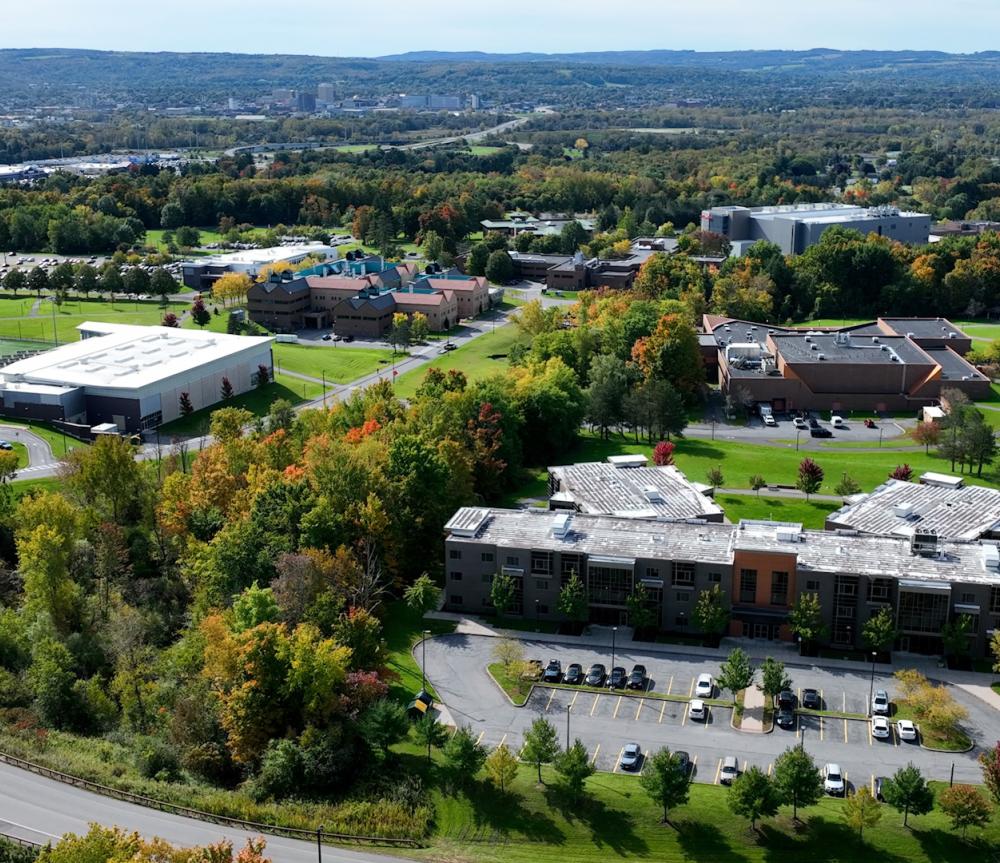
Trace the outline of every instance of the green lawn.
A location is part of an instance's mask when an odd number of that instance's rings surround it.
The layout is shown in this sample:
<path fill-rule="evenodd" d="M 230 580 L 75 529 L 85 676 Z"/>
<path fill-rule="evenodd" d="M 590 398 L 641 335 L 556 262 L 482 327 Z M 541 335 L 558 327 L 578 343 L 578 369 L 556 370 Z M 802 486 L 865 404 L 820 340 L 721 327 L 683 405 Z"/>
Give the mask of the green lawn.
<path fill-rule="evenodd" d="M 274 360 L 278 368 L 320 379 L 324 372 L 328 382 L 344 384 L 373 372 L 392 361 L 392 350 L 357 348 L 331 342 L 316 346 L 297 344 L 277 343 L 273 345 Z"/>
<path fill-rule="evenodd" d="M 57 491 L 61 490 L 63 481 L 58 477 L 44 477 L 24 480 L 15 480 L 12 484 L 12 488 L 19 496 L 36 490 L 41 491 Z"/>
<path fill-rule="evenodd" d="M 512 788 L 502 794 L 484 781 L 454 796 L 433 792 L 437 813 L 432 847 L 419 855 L 429 860 L 474 860 L 485 863 L 606 863 L 610 859 L 641 859 L 677 863 L 681 861 L 705 863 L 800 863 L 856 863 L 863 860 L 920 863 L 990 859 L 1000 841 L 1000 825 L 995 820 L 983 831 L 973 830 L 964 842 L 938 809 L 925 816 L 911 817 L 909 828 L 902 827 L 902 815 L 883 805 L 881 823 L 865 831 L 863 843 L 842 820 L 843 800 L 825 796 L 817 805 L 799 810 L 801 825 L 792 821 L 790 808 L 784 806 L 776 818 L 763 819 L 754 833 L 745 819 L 732 815 L 726 804 L 727 790 L 720 786 L 692 783 L 689 802 L 671 811 L 669 824 L 661 824 L 662 810 L 650 801 L 633 775 L 600 773 L 587 780 L 585 797 L 578 801 L 567 800 L 551 768 L 542 767 L 543 785 L 538 785 L 534 766 L 522 765 Z M 698 764 L 702 780 L 715 771 L 715 763 Z M 411 745 L 409 759 L 418 762 L 417 747 Z"/>
<path fill-rule="evenodd" d="M 309 392 L 310 383 L 283 376 L 281 380 L 232 398 L 228 402 L 216 404 L 172 421 L 159 427 L 159 434 L 165 436 L 193 436 L 207 433 L 212 412 L 223 407 L 233 407 L 244 408 L 259 416 L 265 415 L 274 401 L 281 397 L 296 405 L 310 396 L 300 396 L 304 389 Z M 311 391 L 317 396 L 319 387 L 315 387 Z"/>
<path fill-rule="evenodd" d="M 284 387 L 295 394 L 299 401 L 309 401 L 323 396 L 323 388 L 322 384 L 304 380 L 295 376 L 281 372 L 276 372 L 275 377 L 275 382 Z"/>
<path fill-rule="evenodd" d="M 473 156 L 481 156 L 492 155 L 502 150 L 502 147 L 481 145 L 470 145 L 467 149 Z"/>
<path fill-rule="evenodd" d="M 46 341 L 53 341 L 53 323 L 58 334 L 58 340 L 62 343 L 78 340 L 77 326 L 87 321 L 110 322 L 126 324 L 159 325 L 165 313 L 170 310 L 179 316 L 190 307 L 184 303 L 174 303 L 165 308 L 154 302 L 116 301 L 113 305 L 110 301 L 96 299 L 78 300 L 73 299 L 57 306 L 53 316 L 53 304 L 47 301 L 41 303 L 36 316 L 18 315 L 13 304 L 20 306 L 21 300 L 2 300 L 14 314 L 0 315 L 0 338 L 35 339 Z M 24 309 L 30 311 L 31 303 L 27 302 Z"/>
<path fill-rule="evenodd" d="M 423 682 L 420 667 L 410 651 L 420 639 L 422 631 L 427 630 L 436 635 L 453 632 L 456 624 L 451 621 L 425 620 L 401 599 L 388 603 L 383 621 L 383 633 L 388 651 L 387 667 L 396 675 L 390 683 L 390 696 L 397 700 L 409 702 L 419 691 Z M 436 698 L 433 687 L 428 684 L 428 691 Z"/>
<path fill-rule="evenodd" d="M 973 338 L 1000 339 L 1000 322 L 986 319 L 950 319 L 953 324 Z M 794 326 L 803 328 L 816 327 L 832 327 L 851 326 L 871 322 L 875 318 L 824 318 L 795 324 Z"/>
<path fill-rule="evenodd" d="M 749 495 L 723 494 L 716 494 L 715 499 L 723 508 L 730 521 L 736 523 L 742 519 L 774 520 L 801 523 L 807 528 L 823 529 L 827 515 L 840 507 L 837 503 L 829 501 L 809 501 L 762 495 L 758 497 Z"/>
<path fill-rule="evenodd" d="M 11 426 L 25 429 L 46 441 L 56 456 L 61 456 L 74 449 L 89 445 L 61 432 L 45 424 L 24 422 L 0 417 L 0 425 Z M 6 436 L 11 437 L 7 432 L 2 432 L 0 437 Z M 11 442 L 16 444 L 17 440 L 16 434 Z"/>
<path fill-rule="evenodd" d="M 397 397 L 404 398 L 412 398 L 430 366 L 447 371 L 453 369 L 461 370 L 471 382 L 508 368 L 507 353 L 512 345 L 525 338 L 512 323 L 499 328 L 494 332 L 481 335 L 459 348 L 445 355 L 438 356 L 430 363 L 419 368 L 401 375 L 397 378 L 395 386 Z"/>

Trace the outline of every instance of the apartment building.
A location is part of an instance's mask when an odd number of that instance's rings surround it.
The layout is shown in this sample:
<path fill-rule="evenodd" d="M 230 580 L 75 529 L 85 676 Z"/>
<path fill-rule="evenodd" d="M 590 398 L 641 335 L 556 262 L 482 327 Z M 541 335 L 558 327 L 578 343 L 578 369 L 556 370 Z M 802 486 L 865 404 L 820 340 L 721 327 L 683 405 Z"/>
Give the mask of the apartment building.
<path fill-rule="evenodd" d="M 638 584 L 644 585 L 660 629 L 683 633 L 698 633 L 693 617 L 698 594 L 718 584 L 731 611 L 729 635 L 768 640 L 792 641 L 787 615 L 801 593 L 818 594 L 830 643 L 846 648 L 860 646 L 863 624 L 884 605 L 893 610 L 900 633 L 895 649 L 939 654 L 943 623 L 965 613 L 973 619 L 970 644 L 974 656 L 985 656 L 992 631 L 1000 626 L 1000 546 L 990 541 L 955 542 L 917 531 L 905 538 L 803 529 L 800 524 L 742 520 L 738 525 L 641 519 L 578 513 L 464 507 L 445 525 L 445 608 L 477 614 L 492 612 L 490 594 L 493 578 L 500 572 L 514 578 L 515 598 L 509 614 L 549 621 L 559 620 L 558 597 L 560 589 L 575 573 L 586 585 L 592 623 L 628 624 L 628 598 Z"/>

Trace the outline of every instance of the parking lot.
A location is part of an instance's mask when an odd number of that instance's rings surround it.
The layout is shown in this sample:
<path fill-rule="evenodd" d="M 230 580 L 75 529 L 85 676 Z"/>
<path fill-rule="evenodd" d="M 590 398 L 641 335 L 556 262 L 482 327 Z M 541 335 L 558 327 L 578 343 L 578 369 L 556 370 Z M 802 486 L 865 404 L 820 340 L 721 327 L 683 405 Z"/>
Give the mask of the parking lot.
<path fill-rule="evenodd" d="M 922 749 L 917 743 L 900 740 L 893 724 L 887 741 L 871 737 L 869 720 L 797 713 L 795 726 L 759 735 L 732 729 L 732 707 L 711 705 L 705 722 L 691 719 L 687 705 L 699 673 L 717 674 L 719 661 L 681 654 L 638 653 L 633 646 L 615 653 L 614 664 L 629 668 L 640 662 L 648 669 L 647 691 L 536 686 L 523 709 L 512 705 L 486 673 L 496 639 L 456 634 L 434 638 L 427 645 L 427 675 L 459 724 L 470 726 L 483 744 L 492 747 L 503 743 L 520 752 L 524 732 L 539 715 L 553 722 L 562 740 L 580 738 L 598 770 L 619 771 L 618 760 L 626 743 L 637 743 L 645 755 L 665 746 L 691 755 L 693 780 L 718 784 L 722 758 L 737 755 L 742 770 L 751 763 L 770 771 L 777 756 L 790 746 L 802 744 L 820 766 L 833 761 L 843 768 L 849 784 L 868 783 L 912 761 L 933 778 L 948 779 L 953 762 L 957 781 L 979 781 L 978 746 L 971 753 L 939 753 Z M 806 686 L 821 691 L 824 710 L 865 714 L 869 700 L 870 674 L 786 663 L 797 697 Z M 611 667 L 610 648 L 581 648 L 525 641 L 526 656 L 543 660 L 560 659 L 564 670 L 570 662 L 580 662 L 585 670 L 596 661 Z M 1000 714 L 957 688 L 953 693 L 970 713 L 965 728 L 980 746 L 1000 739 Z M 876 672 L 874 686 L 893 692 L 892 675 Z"/>

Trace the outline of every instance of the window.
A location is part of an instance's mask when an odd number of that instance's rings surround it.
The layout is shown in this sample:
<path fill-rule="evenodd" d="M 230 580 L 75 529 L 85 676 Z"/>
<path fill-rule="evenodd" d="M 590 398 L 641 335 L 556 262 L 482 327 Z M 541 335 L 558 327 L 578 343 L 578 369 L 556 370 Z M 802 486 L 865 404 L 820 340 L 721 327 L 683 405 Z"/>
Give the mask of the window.
<path fill-rule="evenodd" d="M 546 615 L 549 613 L 549 607 L 545 604 L 538 604 L 537 607 L 538 613 Z"/>
<path fill-rule="evenodd" d="M 976 598 L 974 593 L 970 592 L 963 592 L 961 595 L 961 604 L 975 604 Z"/>
<path fill-rule="evenodd" d="M 853 619 L 855 615 L 855 610 L 853 606 L 849 605 L 845 605 L 837 604 L 835 611 L 835 617 L 839 619 Z"/>
<path fill-rule="evenodd" d="M 450 581 L 462 581 L 462 572 L 458 571 L 450 571 Z"/>
<path fill-rule="evenodd" d="M 681 614 L 676 616 L 675 621 L 675 625 L 682 628 L 688 625 L 687 615 Z"/>
<path fill-rule="evenodd" d="M 691 595 L 690 591 L 675 591 L 675 601 L 679 603 L 685 603 L 690 601 Z"/>
<path fill-rule="evenodd" d="M 990 612 L 994 614 L 1000 614 L 1000 587 L 991 587 L 990 596 Z"/>
<path fill-rule="evenodd" d="M 947 594 L 937 593 L 926 593 L 903 589 L 899 595 L 899 611 L 897 623 L 899 629 L 905 633 L 917 633 L 938 634 L 949 615 L 949 600 Z"/>
<path fill-rule="evenodd" d="M 852 598 L 856 597 L 857 593 L 857 578 L 842 576 L 837 576 L 835 582 L 835 593 L 837 597 Z"/>
<path fill-rule="evenodd" d="M 870 581 L 868 585 L 868 602 L 886 602 L 890 600 L 892 580 L 888 579 L 877 578 Z"/>
<path fill-rule="evenodd" d="M 493 579 L 494 575 L 493 573 L 486 573 L 481 575 L 481 582 L 488 584 L 492 584 Z"/>
<path fill-rule="evenodd" d="M 770 605 L 787 606 L 789 582 L 789 573 L 782 571 L 772 571 L 771 590 L 771 594 Z"/>
<path fill-rule="evenodd" d="M 564 587 L 574 575 L 579 577 L 582 571 L 582 560 L 580 555 L 564 553 L 560 555 L 560 565 L 561 583 Z"/>
<path fill-rule="evenodd" d="M 482 552 L 481 555 L 481 561 L 484 563 L 493 563 L 495 558 L 494 553 L 492 552 Z"/>
<path fill-rule="evenodd" d="M 818 593 L 820 589 L 820 584 L 818 580 L 807 580 L 806 585 L 806 591 L 814 593 Z"/>
<path fill-rule="evenodd" d="M 463 605 L 463 597 L 460 595 L 449 595 L 449 604 L 455 606 L 459 606 Z"/>
<path fill-rule="evenodd" d="M 519 557 L 514 555 L 507 555 L 506 558 L 505 563 L 507 566 L 518 567 L 519 565 Z"/>
<path fill-rule="evenodd" d="M 453 548 L 449 550 L 449 559 L 456 560 L 460 560 L 462 557 L 462 553 L 460 549 Z"/>
<path fill-rule="evenodd" d="M 693 586 L 695 574 L 695 564 L 686 562 L 673 562 L 672 567 L 672 586 Z"/>
<path fill-rule="evenodd" d="M 629 595 L 633 588 L 633 571 L 616 567 L 593 565 L 588 568 L 588 600 L 593 603 L 624 606 Z"/>
<path fill-rule="evenodd" d="M 531 572 L 534 574 L 549 574 L 551 570 L 552 557 L 550 552 L 543 552 L 533 551 L 531 554 Z"/>
<path fill-rule="evenodd" d="M 549 581 L 546 579 L 535 579 L 535 586 L 536 590 L 545 591 L 549 590 Z"/>
<path fill-rule="evenodd" d="M 754 603 L 756 598 L 756 591 L 757 571 L 752 569 L 741 569 L 740 574 L 740 602 L 747 603 Z"/>
<path fill-rule="evenodd" d="M 660 579 L 660 571 L 658 567 L 646 567 L 646 578 L 653 579 Z"/>
<path fill-rule="evenodd" d="M 708 579 L 709 583 L 721 583 L 721 573 L 717 572 L 710 572 L 708 575 Z"/>

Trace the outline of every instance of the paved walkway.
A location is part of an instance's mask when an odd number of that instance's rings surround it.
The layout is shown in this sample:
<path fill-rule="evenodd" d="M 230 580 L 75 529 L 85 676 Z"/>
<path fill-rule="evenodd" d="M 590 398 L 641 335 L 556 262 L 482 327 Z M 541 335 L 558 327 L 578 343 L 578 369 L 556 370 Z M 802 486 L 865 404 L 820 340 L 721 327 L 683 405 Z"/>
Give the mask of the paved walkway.
<path fill-rule="evenodd" d="M 741 732 L 754 733 L 764 733 L 765 694 L 755 685 L 751 685 L 744 692 L 744 705 L 740 728 Z"/>

